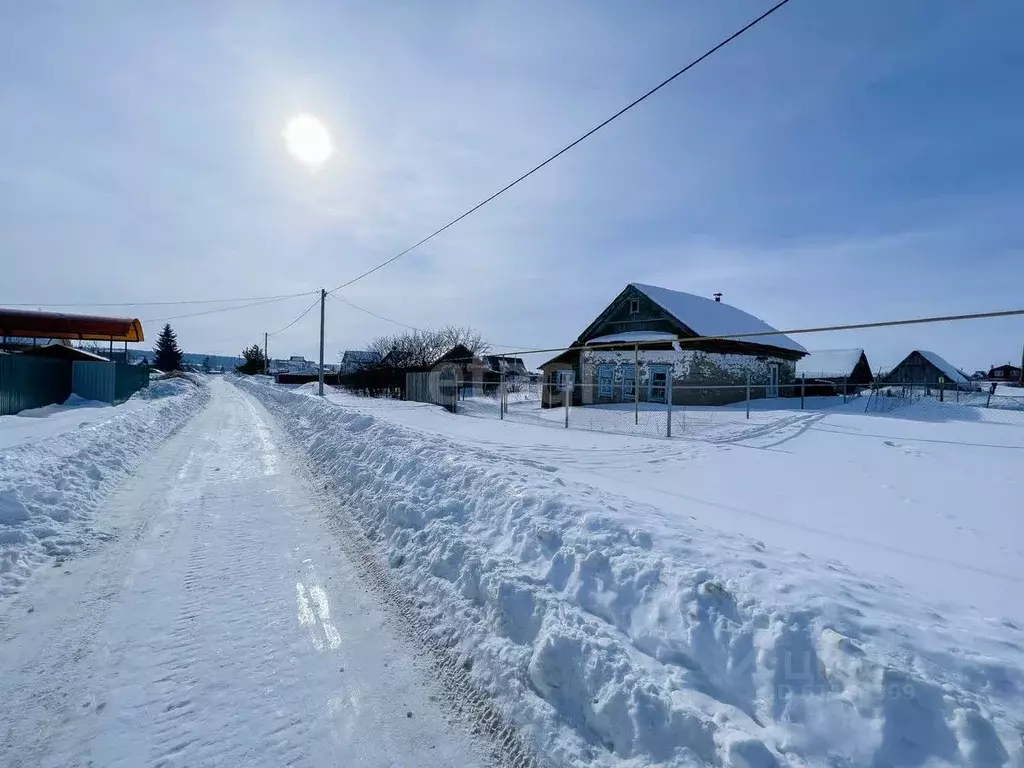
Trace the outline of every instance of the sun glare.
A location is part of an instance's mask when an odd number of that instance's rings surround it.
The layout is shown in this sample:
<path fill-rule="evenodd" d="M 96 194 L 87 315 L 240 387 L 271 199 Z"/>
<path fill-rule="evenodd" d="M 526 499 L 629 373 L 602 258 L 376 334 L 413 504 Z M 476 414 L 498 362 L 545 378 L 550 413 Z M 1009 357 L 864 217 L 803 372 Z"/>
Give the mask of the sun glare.
<path fill-rule="evenodd" d="M 302 114 L 290 119 L 283 132 L 288 152 L 299 162 L 311 167 L 317 167 L 321 165 L 333 154 L 334 150 L 329 132 L 324 124 L 312 115 Z"/>

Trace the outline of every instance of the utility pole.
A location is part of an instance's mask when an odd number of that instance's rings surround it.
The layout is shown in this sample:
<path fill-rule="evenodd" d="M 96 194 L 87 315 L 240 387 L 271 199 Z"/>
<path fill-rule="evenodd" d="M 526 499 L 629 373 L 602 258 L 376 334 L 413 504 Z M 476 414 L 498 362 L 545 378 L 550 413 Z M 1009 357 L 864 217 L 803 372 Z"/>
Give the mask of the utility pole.
<path fill-rule="evenodd" d="M 265 331 L 264 338 L 264 375 L 269 375 L 269 360 L 267 356 L 267 349 L 268 333 Z"/>
<path fill-rule="evenodd" d="M 324 396 L 324 336 L 325 314 L 325 305 L 326 293 L 325 289 L 321 289 L 320 333 L 319 378 L 319 396 Z"/>
<path fill-rule="evenodd" d="M 635 417 L 635 425 L 638 425 L 639 401 L 639 385 L 640 377 L 638 351 L 640 347 L 636 344 L 634 350 L 634 395 Z"/>

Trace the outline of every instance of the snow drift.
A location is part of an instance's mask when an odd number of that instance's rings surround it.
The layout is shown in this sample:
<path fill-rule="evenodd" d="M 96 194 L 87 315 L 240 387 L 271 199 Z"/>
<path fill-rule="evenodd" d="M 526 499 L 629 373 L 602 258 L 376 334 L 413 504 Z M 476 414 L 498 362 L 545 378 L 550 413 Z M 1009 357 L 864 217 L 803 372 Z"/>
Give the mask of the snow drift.
<path fill-rule="evenodd" d="M 206 385 L 184 378 L 164 380 L 135 394 L 125 406 L 105 407 L 96 411 L 110 413 L 107 419 L 83 424 L 60 434 L 49 434 L 45 419 L 38 420 L 38 428 L 45 437 L 0 451 L 0 596 L 16 593 L 34 569 L 50 559 L 59 562 L 87 543 L 105 538 L 102 520 L 97 515 L 106 496 L 142 459 L 208 401 Z"/>
<path fill-rule="evenodd" d="M 692 765 L 771 766 L 1024 765 L 1020 733 L 1024 687 L 1021 645 L 978 635 L 985 626 L 962 621 L 923 645 L 906 624 L 936 611 L 905 594 L 832 564 L 812 569 L 795 554 L 774 552 L 758 541 L 693 527 L 668 553 L 646 530 L 623 525 L 614 513 L 627 509 L 633 519 L 659 514 L 641 503 L 565 483 L 552 465 L 474 447 L 294 391 L 240 379 L 237 384 L 260 399 L 306 450 L 314 470 L 340 490 L 342 501 L 380 543 L 397 579 L 418 596 L 439 640 L 459 656 L 539 751 L 555 763 L 600 766 Z M 779 566 L 815 582 L 798 597 L 772 585 L 771 572 Z"/>

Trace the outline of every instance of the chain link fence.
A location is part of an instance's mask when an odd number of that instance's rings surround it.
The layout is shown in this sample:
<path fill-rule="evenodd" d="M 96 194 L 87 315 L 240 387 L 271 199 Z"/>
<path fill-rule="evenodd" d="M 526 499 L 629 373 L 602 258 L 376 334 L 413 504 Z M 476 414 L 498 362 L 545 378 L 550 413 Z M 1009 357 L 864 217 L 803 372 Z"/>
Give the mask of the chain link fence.
<path fill-rule="evenodd" d="M 454 411 L 464 415 L 563 429 L 574 429 L 663 438 L 708 435 L 733 423 L 763 420 L 765 412 L 788 411 L 818 411 L 840 407 L 863 407 L 863 396 L 852 388 L 845 394 L 842 388 L 810 384 L 742 385 L 726 384 L 674 385 L 655 390 L 656 399 L 649 399 L 650 392 L 632 399 L 582 404 L 591 392 L 576 383 L 548 384 L 538 383 L 519 383 L 509 388 L 497 387 L 491 390 L 461 389 Z"/>
<path fill-rule="evenodd" d="M 573 382 L 554 384 L 517 382 L 514 386 L 489 388 L 459 387 L 452 410 L 457 414 L 562 429 L 573 429 L 660 438 L 697 438 L 714 441 L 781 422 L 801 423 L 814 414 L 891 414 L 926 420 L 997 421 L 1024 426 L 1024 388 L 1005 387 L 971 390 L 925 384 L 880 385 L 875 387 L 853 387 L 837 382 L 803 380 L 792 384 L 762 385 L 708 384 L 694 385 L 674 384 L 669 388 L 644 393 L 630 401 L 583 403 L 590 392 Z"/>

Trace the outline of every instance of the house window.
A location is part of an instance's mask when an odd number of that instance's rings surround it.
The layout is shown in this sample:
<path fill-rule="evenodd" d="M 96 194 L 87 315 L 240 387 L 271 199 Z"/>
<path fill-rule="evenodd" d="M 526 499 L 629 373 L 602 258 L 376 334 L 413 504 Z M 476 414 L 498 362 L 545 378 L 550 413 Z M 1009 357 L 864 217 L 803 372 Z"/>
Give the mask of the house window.
<path fill-rule="evenodd" d="M 614 365 L 603 364 L 598 366 L 598 398 L 612 398 L 614 394 Z"/>
<path fill-rule="evenodd" d="M 635 298 L 631 298 L 629 301 L 629 311 L 630 315 L 639 315 L 640 305 L 639 299 Z"/>
<path fill-rule="evenodd" d="M 635 399 L 636 390 L 635 389 L 635 372 L 633 364 L 623 366 L 622 373 L 623 377 L 622 382 L 622 399 L 631 401 Z"/>
<path fill-rule="evenodd" d="M 668 379 L 668 366 L 651 367 L 650 377 L 648 387 L 648 400 L 651 402 L 667 402 Z"/>

